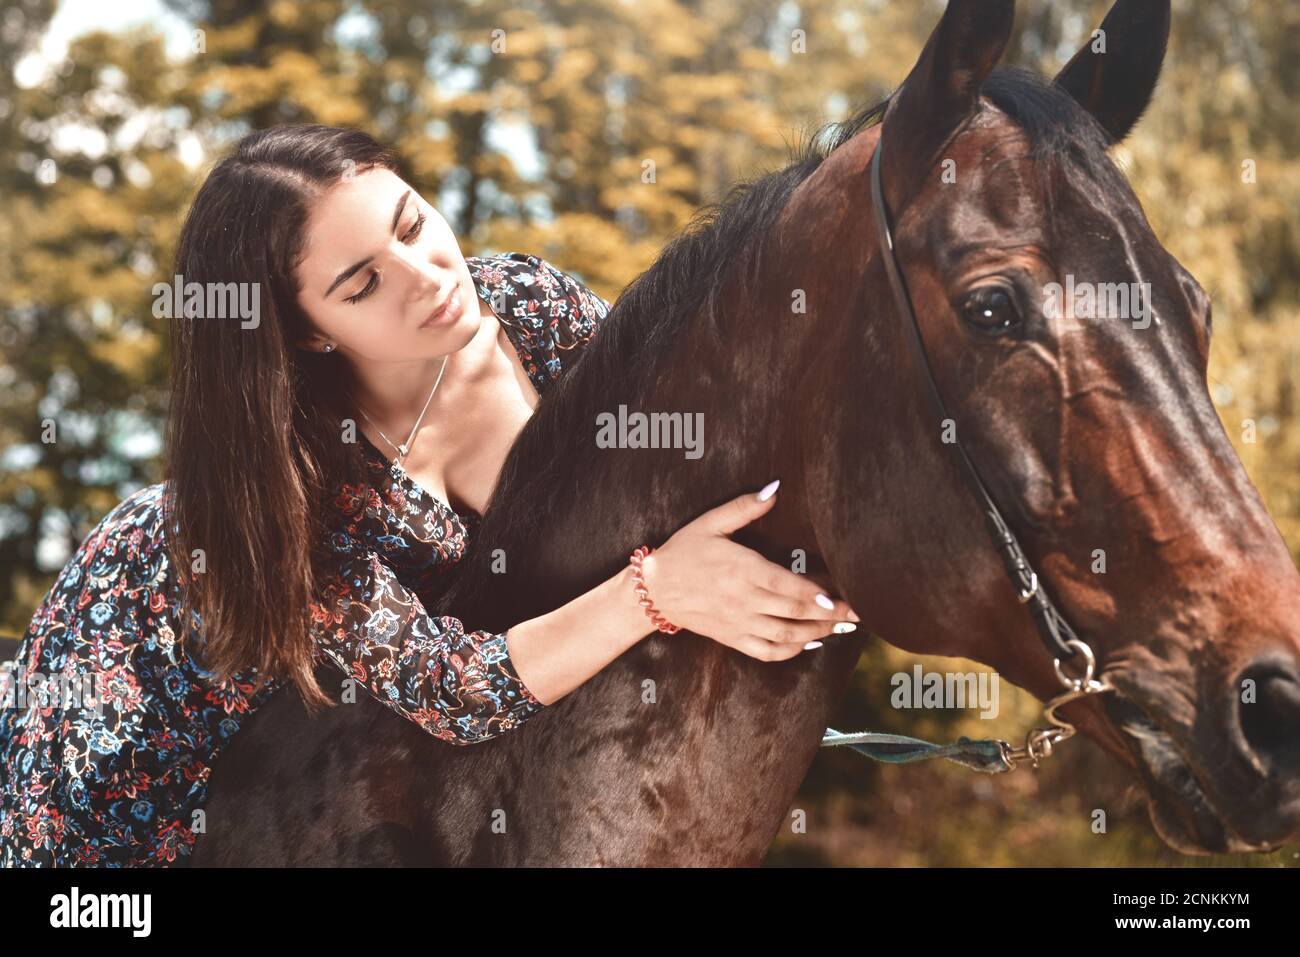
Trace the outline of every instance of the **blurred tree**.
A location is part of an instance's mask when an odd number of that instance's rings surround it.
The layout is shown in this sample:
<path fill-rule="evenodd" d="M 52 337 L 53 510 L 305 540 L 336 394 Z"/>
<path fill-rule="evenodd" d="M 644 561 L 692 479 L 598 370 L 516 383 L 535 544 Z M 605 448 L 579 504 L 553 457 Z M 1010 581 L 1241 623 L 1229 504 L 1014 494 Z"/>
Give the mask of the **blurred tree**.
<path fill-rule="evenodd" d="M 2 166 L 4 201 L 0 206 L 0 384 L 0 604 L 7 624 L 21 628 L 68 552 L 121 496 L 157 475 L 157 423 L 163 404 L 158 333 L 149 317 L 148 293 L 159 251 L 172 239 L 176 214 L 193 179 L 187 170 L 160 147 L 171 134 L 157 108 L 169 102 L 164 77 L 150 65 L 163 59 L 160 38 L 138 34 L 97 34 L 77 40 L 68 59 L 45 81 L 31 86 L 16 85 L 12 68 L 3 71 Z M 7 9 L 4 40 L 15 59 L 35 42 L 52 13 L 49 3 Z"/>

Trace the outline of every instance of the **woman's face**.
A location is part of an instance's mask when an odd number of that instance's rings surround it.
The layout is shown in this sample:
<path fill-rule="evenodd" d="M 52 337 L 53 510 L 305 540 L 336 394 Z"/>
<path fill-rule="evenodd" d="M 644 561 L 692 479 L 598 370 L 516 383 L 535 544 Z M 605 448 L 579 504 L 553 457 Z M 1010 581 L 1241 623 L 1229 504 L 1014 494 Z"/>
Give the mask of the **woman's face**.
<path fill-rule="evenodd" d="M 303 348 L 322 352 L 328 342 L 348 359 L 375 362 L 427 360 L 458 351 L 474 337 L 482 321 L 476 290 L 455 236 L 442 216 L 391 170 L 373 169 L 341 180 L 318 201 L 308 221 L 304 257 L 298 267 L 299 303 L 315 326 L 316 334 L 298 344 Z"/>

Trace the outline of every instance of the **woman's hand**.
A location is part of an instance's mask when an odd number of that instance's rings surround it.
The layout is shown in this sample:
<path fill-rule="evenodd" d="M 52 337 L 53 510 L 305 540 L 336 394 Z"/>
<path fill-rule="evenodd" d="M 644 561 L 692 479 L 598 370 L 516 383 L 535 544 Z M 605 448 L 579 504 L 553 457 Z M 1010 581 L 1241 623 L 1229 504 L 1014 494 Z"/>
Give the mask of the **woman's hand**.
<path fill-rule="evenodd" d="M 727 538 L 729 534 L 769 512 L 775 500 L 776 481 L 765 488 L 766 500 L 749 493 L 708 511 L 681 528 L 642 562 L 643 579 L 655 609 L 671 623 L 764 661 L 787 660 L 807 648 L 821 647 L 817 639 L 833 633 L 853 631 L 859 618 L 845 602 L 825 595 L 816 583 L 764 558 L 758 553 Z"/>

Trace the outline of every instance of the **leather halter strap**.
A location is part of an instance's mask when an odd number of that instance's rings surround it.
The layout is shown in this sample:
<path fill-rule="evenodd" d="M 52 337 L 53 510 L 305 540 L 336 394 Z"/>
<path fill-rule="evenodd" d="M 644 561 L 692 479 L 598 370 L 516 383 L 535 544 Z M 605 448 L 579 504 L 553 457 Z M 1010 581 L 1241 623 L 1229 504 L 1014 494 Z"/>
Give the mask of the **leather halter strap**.
<path fill-rule="evenodd" d="M 979 500 L 993 540 L 1021 603 L 1027 605 L 1047 650 L 1058 659 L 1072 658 L 1077 652 L 1067 642 L 1078 640 L 1076 633 L 1052 601 L 965 449 L 958 438 L 953 444 L 963 475 Z M 908 337 L 923 374 L 924 388 L 939 422 L 954 421 L 948 413 L 935 379 L 908 291 L 897 260 L 889 224 L 889 215 L 883 192 L 881 175 L 882 135 L 871 160 L 871 183 L 874 221 L 882 258 L 898 311 L 902 314 Z"/>

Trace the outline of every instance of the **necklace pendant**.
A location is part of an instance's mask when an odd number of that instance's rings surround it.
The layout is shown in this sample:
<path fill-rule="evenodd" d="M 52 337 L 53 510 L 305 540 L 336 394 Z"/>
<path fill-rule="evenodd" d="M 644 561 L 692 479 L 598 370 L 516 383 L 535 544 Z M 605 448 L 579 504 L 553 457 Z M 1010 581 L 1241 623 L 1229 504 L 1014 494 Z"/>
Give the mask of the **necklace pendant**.
<path fill-rule="evenodd" d="M 402 444 L 398 446 L 399 453 L 404 457 L 408 454 L 408 448 L 406 444 Z"/>

